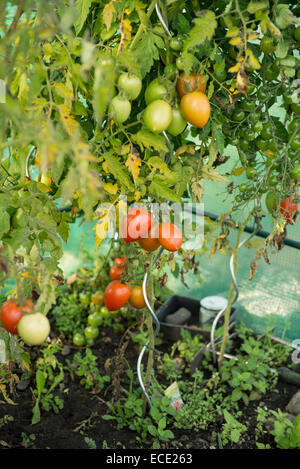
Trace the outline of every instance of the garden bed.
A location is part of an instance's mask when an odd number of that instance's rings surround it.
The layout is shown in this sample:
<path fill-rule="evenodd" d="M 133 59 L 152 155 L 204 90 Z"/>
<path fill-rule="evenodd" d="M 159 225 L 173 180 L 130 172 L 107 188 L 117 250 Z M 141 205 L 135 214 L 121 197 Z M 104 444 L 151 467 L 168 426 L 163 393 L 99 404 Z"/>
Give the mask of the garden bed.
<path fill-rule="evenodd" d="M 111 382 L 106 384 L 101 392 L 92 389 L 86 390 L 80 382 L 80 378 L 69 371 L 64 373 L 64 378 L 53 393 L 63 400 L 63 407 L 55 412 L 41 410 L 40 421 L 32 425 L 33 408 L 35 400 L 32 390 L 36 387 L 34 375 L 23 391 L 16 389 L 10 395 L 14 405 L 2 400 L 0 404 L 0 444 L 3 449 L 35 448 L 40 449 L 86 449 L 90 448 L 105 449 L 146 449 L 152 447 L 153 441 L 148 435 L 144 438 L 126 425 L 120 429 L 115 420 L 105 420 L 102 416 L 110 414 L 106 402 L 111 401 L 114 390 L 112 381 L 114 366 L 110 366 L 112 357 L 120 356 L 123 352 L 127 365 L 120 365 L 120 371 L 126 387 L 126 369 L 128 364 L 135 374 L 137 355 L 137 344 L 125 336 L 126 340 L 120 341 L 121 335 L 113 332 L 111 328 L 102 328 L 99 336 L 90 350 L 97 358 L 100 374 L 105 375 L 111 373 Z M 287 404 L 299 388 L 279 380 L 274 389 L 245 405 L 242 401 L 239 405 L 241 412 L 239 422 L 247 428 L 241 435 L 237 443 L 227 442 L 225 448 L 257 449 L 257 442 L 272 448 L 277 447 L 272 434 L 265 429 L 258 436 L 257 408 L 285 411 Z M 184 429 L 171 426 L 173 437 L 166 442 L 160 441 L 160 448 L 187 449 L 213 449 L 223 447 L 220 437 L 223 419 L 219 418 L 209 424 L 206 429 Z M 60 344 L 60 350 L 56 355 L 57 360 L 65 365 L 67 361 L 71 361 L 79 350 L 85 351 L 66 342 Z M 163 353 L 169 353 L 173 344 L 162 339 L 157 348 Z M 29 350 L 32 361 L 36 363 L 40 352 L 39 348 Z M 167 378 L 157 369 L 157 379 L 168 386 Z M 187 372 L 180 377 L 188 382 L 192 379 Z M 183 402 L 186 397 L 182 394 Z"/>

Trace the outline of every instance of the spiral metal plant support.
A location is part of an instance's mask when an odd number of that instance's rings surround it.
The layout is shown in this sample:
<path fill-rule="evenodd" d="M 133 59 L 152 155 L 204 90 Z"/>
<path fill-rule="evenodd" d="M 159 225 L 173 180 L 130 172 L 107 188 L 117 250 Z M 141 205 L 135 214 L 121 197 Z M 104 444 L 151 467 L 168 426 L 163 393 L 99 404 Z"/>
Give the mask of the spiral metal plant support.
<path fill-rule="evenodd" d="M 31 158 L 33 157 L 34 152 L 36 152 L 36 148 L 34 146 L 29 152 L 27 158 L 26 157 L 25 170 L 25 174 L 27 178 L 31 180 L 30 171 L 29 169 L 30 165 Z"/>
<path fill-rule="evenodd" d="M 211 348 L 214 363 L 216 363 L 216 351 L 215 332 L 219 321 L 222 316 L 226 310 L 227 307 L 224 307 L 216 316 L 212 324 L 210 335 L 210 344 L 208 344 Z M 235 296 L 231 304 L 231 306 L 236 302 L 239 296 L 239 290 L 234 270 L 234 256 L 232 253 L 230 260 L 230 271 L 235 291 Z M 256 215 L 254 223 L 255 227 L 252 232 L 250 236 L 244 239 L 238 246 L 238 250 L 247 242 L 254 237 L 261 227 L 261 222 L 260 224 L 261 217 L 257 216 Z"/>

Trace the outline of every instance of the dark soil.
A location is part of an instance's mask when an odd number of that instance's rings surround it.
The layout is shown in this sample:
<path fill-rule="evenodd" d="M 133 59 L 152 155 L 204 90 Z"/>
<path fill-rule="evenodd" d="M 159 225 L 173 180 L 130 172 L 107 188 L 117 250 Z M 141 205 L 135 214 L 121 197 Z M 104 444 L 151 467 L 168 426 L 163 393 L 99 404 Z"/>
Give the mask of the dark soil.
<path fill-rule="evenodd" d="M 2 419 L 8 415 L 12 416 L 13 420 L 0 427 L 0 449 L 89 449 L 91 440 L 95 444 L 97 449 L 146 449 L 150 447 L 149 442 L 137 443 L 135 433 L 126 428 L 118 430 L 114 421 L 102 420 L 102 416 L 109 412 L 104 400 L 111 400 L 113 390 L 110 386 L 105 394 L 93 394 L 85 390 L 80 384 L 78 378 L 73 378 L 66 372 L 64 382 L 60 392 L 64 402 L 64 408 L 57 413 L 43 411 L 39 423 L 31 426 L 32 410 L 34 402 L 33 395 L 34 381 L 23 391 L 17 391 L 11 396 L 15 405 L 7 404 L 4 400 L 0 400 L 0 424 Z M 287 404 L 298 388 L 285 383 L 278 382 L 278 393 L 273 393 L 263 396 L 261 400 L 253 402 L 243 409 L 243 422 L 247 425 L 248 433 L 241 438 L 239 444 L 231 447 L 235 449 L 256 449 L 255 434 L 257 410 L 257 405 L 263 405 L 270 409 L 280 409 L 284 411 Z M 220 425 L 216 425 L 207 431 L 193 432 L 195 431 L 172 430 L 175 435 L 174 441 L 162 446 L 168 449 L 176 448 L 183 449 L 212 449 L 217 448 L 217 443 L 210 440 L 213 431 L 220 432 Z M 91 351 L 99 357 L 100 372 L 106 375 L 108 360 L 116 355 L 120 342 L 120 336 L 103 331 L 102 336 L 98 338 Z M 126 352 L 126 358 L 135 370 L 138 355 L 134 343 L 129 340 Z M 259 441 L 275 448 L 273 437 L 267 433 Z M 70 346 L 70 354 L 66 357 L 59 354 L 58 359 L 63 362 L 66 358 L 70 359 L 78 349 Z M 29 435 L 34 435 L 32 441 L 28 440 Z M 163 347 L 167 349 L 169 345 L 164 343 Z M 37 354 L 39 349 L 32 352 Z M 226 448 L 231 448 L 229 444 Z"/>

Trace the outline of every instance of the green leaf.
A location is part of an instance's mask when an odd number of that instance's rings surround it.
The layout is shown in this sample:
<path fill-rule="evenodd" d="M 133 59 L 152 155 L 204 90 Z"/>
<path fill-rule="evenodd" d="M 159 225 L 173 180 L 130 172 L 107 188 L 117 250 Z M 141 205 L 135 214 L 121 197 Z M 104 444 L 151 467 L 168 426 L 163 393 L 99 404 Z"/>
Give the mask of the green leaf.
<path fill-rule="evenodd" d="M 177 28 L 177 32 L 180 34 L 184 35 L 188 33 L 190 30 L 190 23 L 186 17 L 181 13 L 179 13 L 176 18 L 176 23 L 175 27 Z"/>
<path fill-rule="evenodd" d="M 293 24 L 295 24 L 299 21 L 289 8 L 289 5 L 285 4 L 279 4 L 275 6 L 274 7 L 275 23 L 280 29 L 284 29 Z"/>
<path fill-rule="evenodd" d="M 288 53 L 289 47 L 289 45 L 285 42 L 283 38 L 280 38 L 278 42 L 275 50 L 275 54 L 277 58 L 285 58 Z"/>
<path fill-rule="evenodd" d="M 251 14 L 254 14 L 259 11 L 268 8 L 269 4 L 270 3 L 266 0 L 267 1 L 250 1 L 247 7 L 247 11 Z"/>
<path fill-rule="evenodd" d="M 207 10 L 202 13 L 202 16 L 193 20 L 195 25 L 189 33 L 187 38 L 184 42 L 184 51 L 187 51 L 189 49 L 201 44 L 206 40 L 211 40 L 213 36 L 216 26 L 217 28 L 217 23 L 214 12 Z"/>
<path fill-rule="evenodd" d="M 78 35 L 80 32 L 87 18 L 92 2 L 92 0 L 76 0 L 75 7 L 78 13 L 78 16 L 74 24 L 76 34 Z"/>
<path fill-rule="evenodd" d="M 150 70 L 154 63 L 154 61 L 159 59 L 159 54 L 158 47 L 160 46 L 160 42 L 158 40 L 158 36 L 150 32 L 144 33 L 134 49 L 134 53 L 137 61 L 140 68 L 142 79 Z"/>
<path fill-rule="evenodd" d="M 154 149 L 158 151 L 163 151 L 167 152 L 168 150 L 165 140 L 161 135 L 155 134 L 145 129 L 146 130 L 140 130 L 137 134 L 133 135 L 132 134 L 132 138 L 133 142 L 140 146 L 143 151 L 144 147 L 150 149 Z"/>
<path fill-rule="evenodd" d="M 124 166 L 118 159 L 115 155 L 111 155 L 110 153 L 105 153 L 103 156 L 109 168 L 109 169 L 115 178 L 121 185 L 127 189 L 132 190 L 134 189 L 133 185 L 127 172 L 124 168 Z"/>
<path fill-rule="evenodd" d="M 5 211 L 1 212 L 0 213 L 0 239 L 2 238 L 4 234 L 5 234 L 9 231 L 10 227 L 10 218 L 9 214 Z"/>
<path fill-rule="evenodd" d="M 232 442 L 237 443 L 239 441 L 241 433 L 240 430 L 236 429 L 232 429 L 234 430 L 231 430 L 230 438 Z"/>
<path fill-rule="evenodd" d="M 155 177 L 154 177 L 149 187 L 149 192 L 154 195 L 158 197 L 160 197 L 166 200 L 167 200 L 180 203 L 181 200 L 180 196 L 170 189 L 161 181 Z"/>
<path fill-rule="evenodd" d="M 38 395 L 40 397 L 42 393 L 45 386 L 46 381 L 46 377 L 45 373 L 40 370 L 37 370 L 36 375 L 36 379 Z"/>

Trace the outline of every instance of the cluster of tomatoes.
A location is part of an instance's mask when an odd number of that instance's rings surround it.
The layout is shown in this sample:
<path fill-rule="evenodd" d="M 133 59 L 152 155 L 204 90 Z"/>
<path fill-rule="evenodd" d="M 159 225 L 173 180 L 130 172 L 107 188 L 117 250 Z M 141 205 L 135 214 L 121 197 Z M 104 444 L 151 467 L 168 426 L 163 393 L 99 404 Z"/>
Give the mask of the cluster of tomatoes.
<path fill-rule="evenodd" d="M 174 136 L 181 134 L 185 129 L 188 122 L 194 126 L 201 128 L 206 124 L 210 116 L 210 104 L 208 99 L 204 92 L 206 87 L 204 76 L 200 74 L 190 74 L 187 78 L 183 72 L 178 79 L 176 85 L 177 92 L 180 99 L 180 106 L 176 105 L 171 106 L 170 101 L 177 101 L 172 98 L 174 86 L 174 81 L 177 75 L 177 69 L 175 64 L 170 64 L 165 67 L 164 77 L 160 78 L 155 78 L 147 87 L 145 91 L 144 96 L 146 107 L 143 113 L 144 126 L 152 132 L 159 133 L 166 131 Z M 142 81 L 137 75 L 123 71 L 119 76 L 116 82 L 118 92 L 111 100 L 109 107 L 109 115 L 112 120 L 118 124 L 123 124 L 130 116 L 132 108 L 131 102 L 139 97 L 142 89 Z M 114 62 L 107 64 L 107 59 L 104 65 L 114 68 Z"/>
<path fill-rule="evenodd" d="M 48 319 L 44 314 L 37 312 L 33 312 L 33 303 L 29 300 L 24 304 L 18 305 L 17 301 L 7 300 L 2 304 L 0 312 L 0 318 L 2 326 L 10 333 L 18 336 L 28 345 L 40 345 L 48 338 L 50 331 L 50 324 Z"/>
<path fill-rule="evenodd" d="M 208 99 L 204 92 L 206 88 L 204 76 L 200 74 L 191 74 L 187 76 L 183 72 L 177 80 L 176 87 L 180 101 L 180 106 L 172 106 L 167 102 L 169 91 L 167 82 L 164 82 L 158 78 L 154 79 L 146 88 L 145 95 L 146 108 L 144 112 L 144 124 L 151 132 L 158 133 L 165 131 L 174 136 L 181 134 L 186 128 L 187 123 L 199 128 L 203 128 L 208 121 L 210 116 L 210 104 Z M 169 69 L 166 73 L 170 73 Z"/>
<path fill-rule="evenodd" d="M 177 251 L 182 246 L 182 235 L 180 229 L 174 224 L 169 222 L 153 225 L 152 215 L 146 210 L 138 207 L 133 207 L 129 209 L 127 216 L 123 219 L 122 230 L 123 238 L 125 243 L 137 242 L 145 251 L 150 252 L 154 251 L 160 247 L 172 252 Z M 122 308 L 128 301 L 134 308 L 141 309 L 146 306 L 144 298 L 143 291 L 141 286 L 135 286 L 132 288 L 127 284 L 121 282 L 120 280 L 125 271 L 126 265 L 126 261 L 125 256 L 115 259 L 115 265 L 110 268 L 110 275 L 111 281 L 106 288 L 104 294 L 104 301 L 105 305 L 109 311 L 116 311 Z"/>

